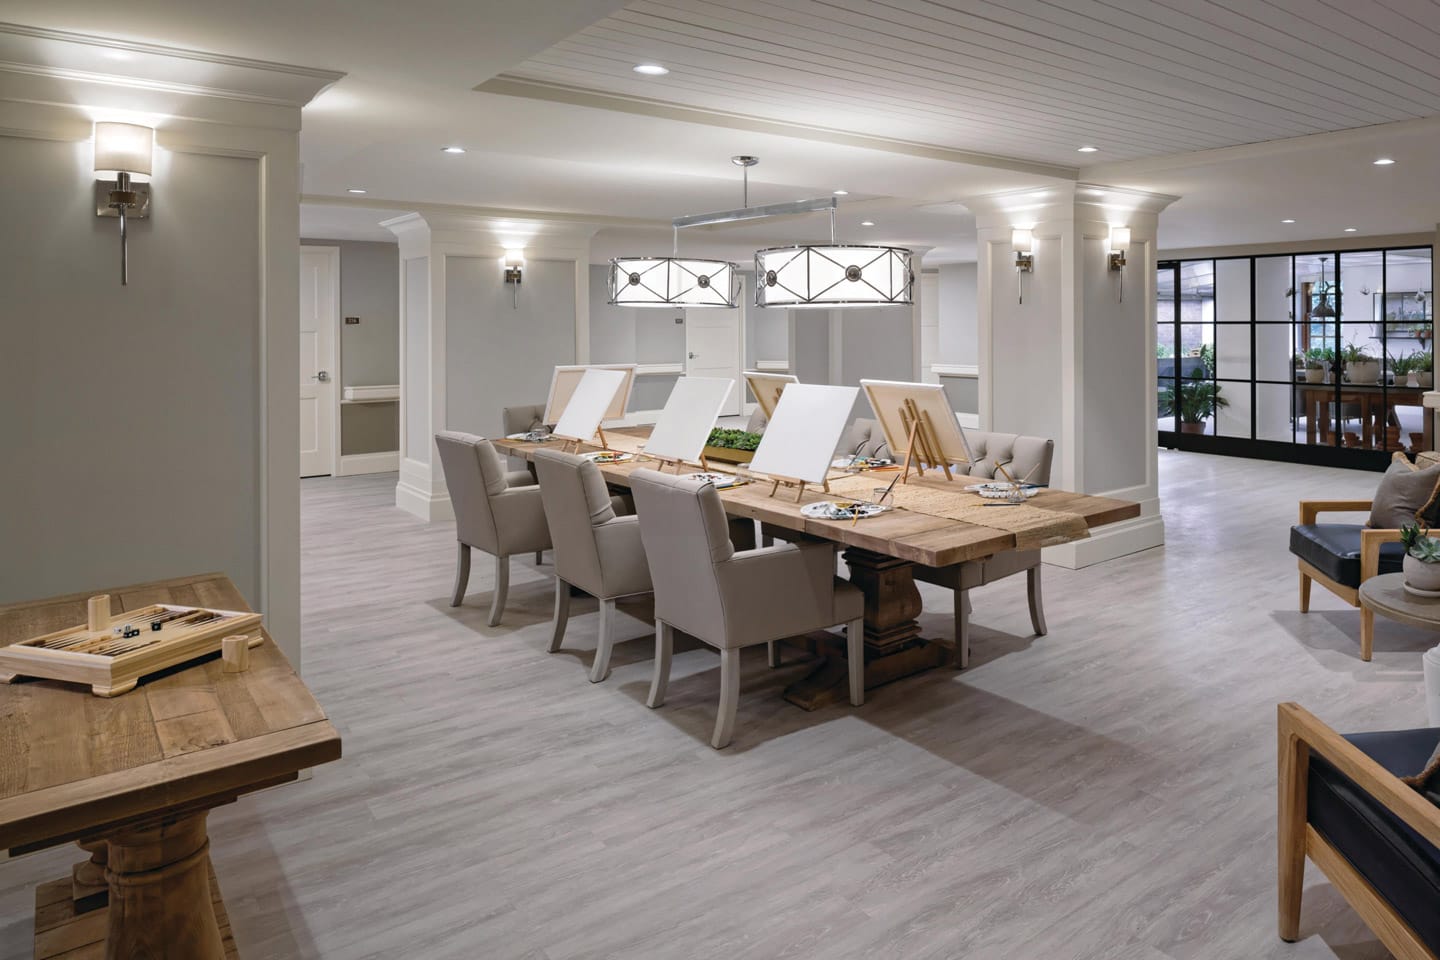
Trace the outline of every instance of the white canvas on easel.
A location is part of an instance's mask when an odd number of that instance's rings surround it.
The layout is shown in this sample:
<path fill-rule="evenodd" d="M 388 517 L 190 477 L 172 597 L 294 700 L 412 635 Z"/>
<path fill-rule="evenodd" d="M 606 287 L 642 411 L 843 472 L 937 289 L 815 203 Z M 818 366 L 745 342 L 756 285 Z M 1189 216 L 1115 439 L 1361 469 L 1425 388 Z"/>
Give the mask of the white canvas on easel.
<path fill-rule="evenodd" d="M 781 374 L 756 371 L 745 371 L 743 375 L 749 389 L 756 399 L 757 404 L 767 421 L 773 417 L 775 408 L 784 389 L 790 384 L 797 383 L 799 378 L 790 374 Z"/>
<path fill-rule="evenodd" d="M 556 424 L 563 415 L 571 397 L 586 371 L 590 369 L 620 370 L 626 374 L 625 381 L 612 400 L 603 419 L 607 421 L 623 419 L 628 405 L 637 368 L 635 364 L 596 364 L 592 365 L 561 365 L 554 368 L 543 420 L 545 424 Z"/>
<path fill-rule="evenodd" d="M 925 457 L 925 465 L 948 468 L 949 464 L 969 462 L 973 459 L 967 439 L 942 385 L 936 384 L 871 380 L 861 380 L 861 385 L 885 436 L 893 457 L 909 461 L 913 422 L 907 411 L 917 413 L 926 432 L 925 447 L 934 446 L 933 457 Z"/>
<path fill-rule="evenodd" d="M 658 459 L 670 461 L 700 463 L 705 443 L 735 385 L 731 378 L 680 377 L 677 381 L 645 445 L 645 453 Z"/>
<path fill-rule="evenodd" d="M 592 368 L 585 371 L 569 398 L 562 415 L 553 432 L 556 437 L 589 443 L 595 436 L 618 391 L 622 388 L 627 374 L 619 370 Z"/>
<path fill-rule="evenodd" d="M 859 389 L 855 387 L 792 383 L 784 389 L 750 465 L 752 472 L 771 477 L 816 484 L 824 484 L 837 445 L 847 425 Z"/>

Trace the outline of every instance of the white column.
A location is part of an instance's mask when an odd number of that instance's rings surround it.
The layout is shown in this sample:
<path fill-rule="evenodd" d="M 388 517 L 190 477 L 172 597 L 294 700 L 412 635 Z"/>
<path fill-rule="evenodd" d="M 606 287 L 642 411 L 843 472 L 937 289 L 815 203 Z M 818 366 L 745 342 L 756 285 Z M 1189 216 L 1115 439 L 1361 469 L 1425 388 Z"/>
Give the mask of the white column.
<path fill-rule="evenodd" d="M 1058 187 L 987 196 L 965 201 L 977 218 L 977 308 L 980 382 L 979 415 L 981 429 L 1051 437 L 1056 445 L 1051 483 L 1058 488 L 1140 502 L 1141 517 L 1096 529 L 1089 539 L 1045 550 L 1045 561 L 1071 567 L 1084 566 L 1162 544 L 1165 532 L 1159 509 L 1156 423 L 1155 298 L 1156 233 L 1159 212 L 1176 198 L 1089 184 L 1069 184 Z M 1125 270 L 1111 271 L 1108 260 L 1111 227 L 1130 227 L 1131 245 Z M 1033 231 L 1034 271 L 1018 274 L 1012 249 L 1012 229 Z"/>

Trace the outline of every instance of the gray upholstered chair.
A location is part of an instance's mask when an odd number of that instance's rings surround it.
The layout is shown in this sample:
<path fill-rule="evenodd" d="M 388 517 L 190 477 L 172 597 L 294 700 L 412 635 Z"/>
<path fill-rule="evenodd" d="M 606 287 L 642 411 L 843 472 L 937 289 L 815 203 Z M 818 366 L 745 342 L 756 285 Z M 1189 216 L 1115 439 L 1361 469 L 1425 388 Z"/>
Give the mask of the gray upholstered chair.
<path fill-rule="evenodd" d="M 970 590 L 1022 572 L 1026 572 L 1031 622 L 1036 635 L 1043 636 L 1047 633 L 1041 594 L 1041 555 L 1039 550 L 1011 551 L 990 557 L 939 568 L 915 565 L 912 571 L 915 579 L 954 590 L 955 666 L 963 668 L 969 664 L 969 638 Z M 1053 454 L 1053 441 L 1044 438 L 967 430 L 965 434 L 976 460 L 961 469 L 973 477 L 991 478 L 997 475 L 997 464 L 1002 465 L 1015 479 L 1044 485 L 1049 483 Z"/>
<path fill-rule="evenodd" d="M 636 470 L 630 477 L 655 594 L 656 640 L 655 672 L 647 702 L 652 709 L 663 704 L 669 679 L 673 634 L 678 629 L 720 650 L 722 691 L 711 745 L 719 750 L 731 742 L 738 700 L 739 648 L 773 641 L 844 623 L 846 627 L 851 704 L 864 703 L 863 596 L 853 585 L 835 577 L 834 547 L 828 543 L 810 543 L 736 552 L 727 534 L 726 514 L 714 485 L 648 470 Z"/>
<path fill-rule="evenodd" d="M 589 679 L 594 683 L 606 678 L 614 640 L 614 621 L 617 598 L 651 593 L 652 588 L 637 516 L 618 516 L 598 466 L 582 457 L 549 449 L 536 451 L 534 461 L 539 475 L 542 499 L 553 545 L 556 576 L 554 631 L 549 651 L 559 651 L 568 623 L 572 585 L 600 600 L 599 640 Z"/>
<path fill-rule="evenodd" d="M 836 452 L 836 456 L 855 455 L 872 458 L 889 459 L 891 455 L 887 442 L 877 420 L 860 418 L 852 423 L 842 438 Z"/>
<path fill-rule="evenodd" d="M 496 557 L 496 575 L 489 622 L 490 626 L 499 625 L 509 590 L 509 559 L 513 554 L 540 553 L 551 546 L 539 487 L 533 484 L 528 472 L 506 472 L 500 455 L 487 439 L 464 433 L 446 431 L 435 435 L 456 519 L 458 550 L 456 580 L 451 606 L 459 606 L 464 598 L 470 570 L 470 548 L 475 547 Z"/>
<path fill-rule="evenodd" d="M 750 416 L 745 427 L 746 432 L 759 434 L 763 434 L 768 423 L 768 419 L 761 408 L 757 406 Z"/>
<path fill-rule="evenodd" d="M 502 412 L 502 419 L 505 435 L 527 432 L 544 426 L 543 418 L 545 411 L 545 404 L 503 407 Z"/>

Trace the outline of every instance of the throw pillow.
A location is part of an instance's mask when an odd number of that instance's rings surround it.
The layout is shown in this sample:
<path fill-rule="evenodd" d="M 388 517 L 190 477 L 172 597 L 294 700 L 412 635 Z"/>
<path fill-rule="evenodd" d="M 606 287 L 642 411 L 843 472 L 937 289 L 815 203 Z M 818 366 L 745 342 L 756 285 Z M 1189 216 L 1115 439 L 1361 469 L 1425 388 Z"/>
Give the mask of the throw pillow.
<path fill-rule="evenodd" d="M 1395 460 L 1383 476 L 1372 502 L 1372 508 L 1368 526 L 1374 528 L 1395 529 L 1418 521 L 1428 526 L 1432 524 L 1432 517 L 1437 511 L 1437 489 L 1440 485 L 1440 464 L 1419 470 L 1401 457 Z"/>
<path fill-rule="evenodd" d="M 1418 775 L 1407 777 L 1401 777 L 1402 781 L 1424 794 L 1434 803 L 1440 806 L 1440 745 L 1438 745 L 1423 770 Z"/>

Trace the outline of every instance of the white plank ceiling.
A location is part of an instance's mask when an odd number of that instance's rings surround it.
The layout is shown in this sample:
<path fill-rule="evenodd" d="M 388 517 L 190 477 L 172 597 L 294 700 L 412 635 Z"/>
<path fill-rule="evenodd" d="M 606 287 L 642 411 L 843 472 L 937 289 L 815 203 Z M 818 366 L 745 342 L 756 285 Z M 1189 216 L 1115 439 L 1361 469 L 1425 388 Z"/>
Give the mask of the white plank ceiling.
<path fill-rule="evenodd" d="M 800 123 L 1010 157 L 1070 165 L 1123 160 L 1272 140 L 1440 114 L 1440 4 L 1423 0 L 869 0 L 639 0 L 511 69 L 512 77 L 773 120 Z M 672 71 L 667 77 L 643 77 L 630 69 L 641 62 L 660 62 Z M 1081 145 L 1095 145 L 1099 153 L 1078 154 Z"/>

